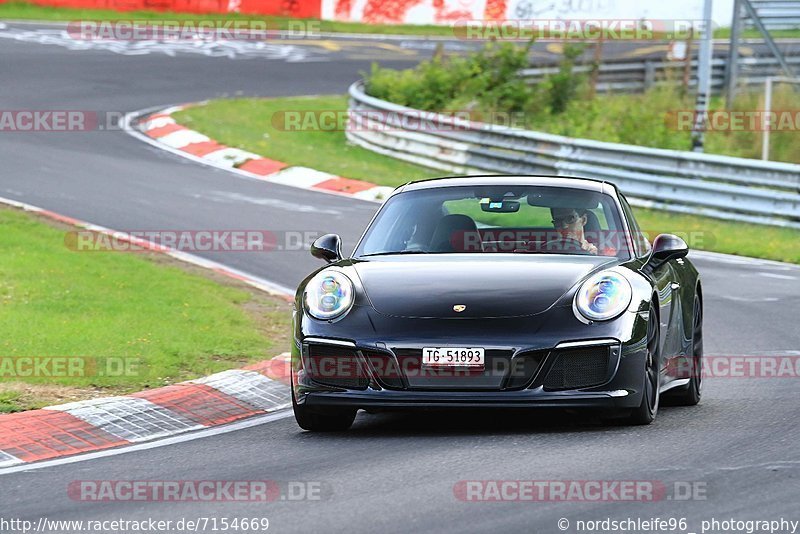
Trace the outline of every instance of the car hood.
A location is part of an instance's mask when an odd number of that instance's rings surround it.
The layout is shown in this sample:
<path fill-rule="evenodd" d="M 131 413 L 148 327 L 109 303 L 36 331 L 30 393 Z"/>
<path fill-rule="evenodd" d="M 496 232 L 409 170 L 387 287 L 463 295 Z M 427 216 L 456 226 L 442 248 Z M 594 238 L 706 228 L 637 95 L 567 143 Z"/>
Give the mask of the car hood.
<path fill-rule="evenodd" d="M 389 256 L 354 262 L 352 265 L 372 307 L 379 313 L 391 316 L 414 318 L 447 318 L 512 317 L 538 314 L 547 310 L 575 285 L 594 271 L 620 263 L 616 258 L 588 256 L 542 255 L 498 255 L 484 256 L 447 254 L 424 256 Z M 467 306 L 462 312 L 453 311 L 456 305 Z"/>

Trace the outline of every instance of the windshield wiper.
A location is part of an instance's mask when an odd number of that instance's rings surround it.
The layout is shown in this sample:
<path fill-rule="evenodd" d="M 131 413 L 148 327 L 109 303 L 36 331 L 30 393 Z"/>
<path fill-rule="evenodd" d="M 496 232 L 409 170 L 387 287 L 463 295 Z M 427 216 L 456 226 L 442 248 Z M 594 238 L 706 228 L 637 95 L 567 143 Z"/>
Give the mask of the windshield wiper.
<path fill-rule="evenodd" d="M 361 257 L 372 257 L 376 256 L 397 255 L 423 254 L 429 254 L 430 252 L 423 250 L 406 250 L 404 251 L 387 251 L 361 255 Z"/>

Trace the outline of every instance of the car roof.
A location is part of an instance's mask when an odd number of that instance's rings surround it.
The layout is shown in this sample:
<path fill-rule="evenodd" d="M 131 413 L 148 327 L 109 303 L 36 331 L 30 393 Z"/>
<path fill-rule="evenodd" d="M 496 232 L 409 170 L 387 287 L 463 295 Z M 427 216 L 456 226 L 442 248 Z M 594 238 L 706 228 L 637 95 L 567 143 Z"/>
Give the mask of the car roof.
<path fill-rule="evenodd" d="M 467 176 L 454 176 L 413 181 L 399 187 L 394 192 L 398 193 L 426 189 L 477 185 L 542 186 L 561 187 L 594 191 L 602 193 L 612 194 L 616 193 L 616 186 L 606 181 L 583 178 L 546 175 L 469 175 Z"/>

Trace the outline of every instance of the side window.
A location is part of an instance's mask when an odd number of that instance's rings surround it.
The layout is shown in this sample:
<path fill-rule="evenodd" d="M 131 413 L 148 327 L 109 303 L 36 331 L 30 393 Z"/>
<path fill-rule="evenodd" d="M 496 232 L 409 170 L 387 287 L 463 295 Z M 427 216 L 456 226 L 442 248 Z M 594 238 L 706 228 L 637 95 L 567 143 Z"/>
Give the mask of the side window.
<path fill-rule="evenodd" d="M 599 230 L 607 231 L 611 229 L 609 223 L 608 217 L 605 216 L 609 207 L 609 202 L 604 201 L 595 208 L 590 210 L 595 216 L 599 225 Z"/>
<path fill-rule="evenodd" d="M 642 257 L 650 252 L 650 244 L 646 236 L 641 230 L 634 216 L 631 207 L 621 192 L 619 196 L 625 216 L 629 223 L 630 229 L 633 234 L 631 238 L 634 248 L 637 257 Z"/>

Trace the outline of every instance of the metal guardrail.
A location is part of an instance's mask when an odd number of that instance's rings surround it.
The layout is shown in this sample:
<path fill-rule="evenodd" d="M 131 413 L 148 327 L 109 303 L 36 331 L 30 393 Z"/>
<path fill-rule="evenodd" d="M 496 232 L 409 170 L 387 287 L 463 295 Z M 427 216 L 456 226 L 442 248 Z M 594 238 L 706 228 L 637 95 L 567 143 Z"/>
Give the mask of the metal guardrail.
<path fill-rule="evenodd" d="M 800 1 L 794 0 L 750 0 L 765 27 L 770 31 L 779 30 L 795 29 L 800 28 Z M 744 26 L 750 28 L 754 27 L 752 20 L 748 17 L 743 17 Z"/>
<path fill-rule="evenodd" d="M 600 64 L 596 88 L 597 92 L 642 92 L 660 83 L 678 85 L 683 81 L 684 62 L 648 60 L 650 61 L 611 61 Z M 747 57 L 739 60 L 739 73 L 741 84 L 762 86 L 768 77 L 782 74 L 781 66 L 775 57 Z M 712 62 L 711 86 L 713 92 L 720 93 L 724 87 L 727 65 L 726 58 L 714 58 Z M 558 72 L 558 66 L 526 68 L 519 72 L 530 84 L 537 84 L 549 76 Z M 796 72 L 800 72 L 800 46 L 797 51 L 786 51 L 786 59 Z M 692 60 L 689 88 L 697 87 L 697 60 Z M 577 73 L 590 74 L 592 65 L 578 65 L 572 70 Z"/>
<path fill-rule="evenodd" d="M 800 165 L 642 147 L 572 138 L 464 120 L 456 117 L 424 112 L 401 106 L 366 95 L 361 81 L 350 86 L 350 124 L 346 133 L 348 139 L 361 147 L 403 160 L 454 173 L 548 174 L 601 179 L 613 182 L 636 204 L 665 210 L 709 216 L 724 219 L 789 227 L 800 229 Z"/>

